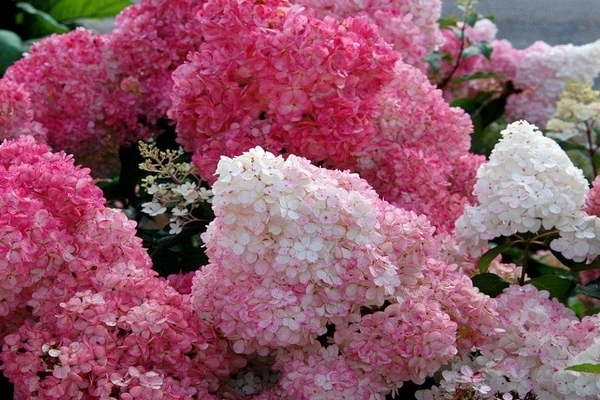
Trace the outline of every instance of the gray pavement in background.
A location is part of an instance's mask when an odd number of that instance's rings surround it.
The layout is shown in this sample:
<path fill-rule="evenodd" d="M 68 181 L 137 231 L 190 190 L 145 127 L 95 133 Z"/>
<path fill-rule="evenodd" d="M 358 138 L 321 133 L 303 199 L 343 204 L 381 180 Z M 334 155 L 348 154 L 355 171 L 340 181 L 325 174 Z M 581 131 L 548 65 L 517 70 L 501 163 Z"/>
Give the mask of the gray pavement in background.
<path fill-rule="evenodd" d="M 527 47 L 537 40 L 542 40 L 552 45 L 565 44 L 571 43 L 577 45 L 589 43 L 600 39 L 600 0 L 480 0 L 476 6 L 476 10 L 482 15 L 493 15 L 498 28 L 497 39 L 508 39 L 515 48 L 523 48 Z M 443 0 L 443 15 L 460 13 L 453 0 Z"/>

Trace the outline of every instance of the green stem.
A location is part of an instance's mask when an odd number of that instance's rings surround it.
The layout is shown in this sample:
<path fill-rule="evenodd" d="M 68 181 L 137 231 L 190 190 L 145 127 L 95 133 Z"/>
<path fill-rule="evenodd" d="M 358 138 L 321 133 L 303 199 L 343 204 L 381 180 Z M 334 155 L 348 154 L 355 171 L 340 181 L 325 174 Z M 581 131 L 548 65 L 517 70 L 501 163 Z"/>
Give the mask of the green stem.
<path fill-rule="evenodd" d="M 525 279 L 528 263 L 528 259 L 529 249 L 531 244 L 531 240 L 525 240 L 524 243 L 524 249 L 522 265 L 522 271 L 521 275 L 519 279 L 519 283 L 521 286 L 525 284 Z"/>

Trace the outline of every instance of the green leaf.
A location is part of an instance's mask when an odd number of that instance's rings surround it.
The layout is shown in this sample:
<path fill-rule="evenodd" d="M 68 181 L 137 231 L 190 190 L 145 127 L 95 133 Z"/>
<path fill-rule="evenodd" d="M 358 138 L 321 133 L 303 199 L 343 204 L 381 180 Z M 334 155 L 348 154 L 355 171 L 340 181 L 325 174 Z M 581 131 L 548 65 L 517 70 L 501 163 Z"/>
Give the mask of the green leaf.
<path fill-rule="evenodd" d="M 443 55 L 439 52 L 438 51 L 434 51 L 426 56 L 426 60 L 429 65 L 431 70 L 436 74 L 439 73 L 440 69 L 440 59 L 442 59 Z"/>
<path fill-rule="evenodd" d="M 600 267 L 600 258 L 596 258 L 593 262 L 589 263 L 575 263 L 575 264 L 571 266 L 571 270 L 575 272 L 577 272 L 595 269 L 599 269 Z"/>
<path fill-rule="evenodd" d="M 65 22 L 71 21 L 82 18 L 104 18 L 114 16 L 127 7 L 132 5 L 132 1 L 128 0 L 30 0 L 31 4 L 39 9 L 44 11 L 58 21 Z"/>
<path fill-rule="evenodd" d="M 580 297 L 576 297 L 574 296 L 568 298 L 567 303 L 568 307 L 576 313 L 577 317 L 581 319 L 584 315 L 585 317 L 586 306 L 585 304 Z"/>
<path fill-rule="evenodd" d="M 463 58 L 467 58 L 478 55 L 481 55 L 488 59 L 490 59 L 491 54 L 493 50 L 493 48 L 490 43 L 486 42 L 487 41 L 483 41 L 475 44 L 464 49 L 461 54 Z"/>
<path fill-rule="evenodd" d="M 17 2 L 17 7 L 22 13 L 22 24 L 28 38 L 38 38 L 57 33 L 67 33 L 70 29 L 68 27 L 60 23 L 47 13 L 36 8 L 30 4 L 25 2 Z"/>
<path fill-rule="evenodd" d="M 570 279 L 555 275 L 545 275 L 538 277 L 534 278 L 526 282 L 533 285 L 539 290 L 545 290 L 549 292 L 551 296 L 560 299 L 565 299 L 568 292 L 571 288 L 573 283 Z"/>
<path fill-rule="evenodd" d="M 477 43 L 477 47 L 482 55 L 487 59 L 490 60 L 491 55 L 493 51 L 493 47 L 489 42 L 485 41 L 482 41 Z"/>
<path fill-rule="evenodd" d="M 469 26 L 473 27 L 476 23 L 482 17 L 479 13 L 475 12 L 470 12 L 465 16 L 464 20 Z"/>
<path fill-rule="evenodd" d="M 488 270 L 490 264 L 501 252 L 505 250 L 512 245 L 512 242 L 507 242 L 497 246 L 490 249 L 485 253 L 481 256 L 478 262 L 478 266 L 480 273 L 486 273 Z"/>
<path fill-rule="evenodd" d="M 450 16 L 443 18 L 439 19 L 438 22 L 440 29 L 447 29 L 451 27 L 456 27 L 457 24 L 459 20 L 459 17 L 455 15 L 450 15 Z"/>
<path fill-rule="evenodd" d="M 459 107 L 469 114 L 472 115 L 476 114 L 483 106 L 484 102 L 492 95 L 492 92 L 482 92 L 473 98 L 466 97 L 454 99 L 450 104 L 453 107 Z"/>
<path fill-rule="evenodd" d="M 495 274 L 489 273 L 483 273 L 473 276 L 471 279 L 474 286 L 478 288 L 481 292 L 490 296 L 491 297 L 496 297 L 503 292 L 502 291 L 510 286 L 510 282 L 506 281 L 499 276 Z"/>
<path fill-rule="evenodd" d="M 21 57 L 25 47 L 20 37 L 14 32 L 6 30 L 0 30 L 0 76 L 4 74 L 5 70 L 17 60 Z"/>
<path fill-rule="evenodd" d="M 587 373 L 600 374 L 600 364 L 584 363 L 583 364 L 579 364 L 567 367 L 565 370 Z"/>
<path fill-rule="evenodd" d="M 504 115 L 505 108 L 506 104 L 506 97 L 500 97 L 492 100 L 488 102 L 483 106 L 479 112 L 479 114 L 481 117 L 481 121 L 484 128 L 496 121 Z"/>

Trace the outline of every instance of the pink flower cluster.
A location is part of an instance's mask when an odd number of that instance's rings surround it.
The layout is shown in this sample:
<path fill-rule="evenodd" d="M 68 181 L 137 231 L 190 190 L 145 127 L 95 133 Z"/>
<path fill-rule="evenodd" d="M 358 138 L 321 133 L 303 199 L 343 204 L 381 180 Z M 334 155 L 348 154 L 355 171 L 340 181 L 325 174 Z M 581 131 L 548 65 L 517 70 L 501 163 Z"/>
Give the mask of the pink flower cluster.
<path fill-rule="evenodd" d="M 94 121 L 98 122 L 103 114 L 101 96 L 108 79 L 103 68 L 102 54 L 106 41 L 106 37 L 96 35 L 84 29 L 79 29 L 65 35 L 54 35 L 33 45 L 28 54 L 7 70 L 4 79 L 20 84 L 30 95 L 35 120 L 41 122 L 48 131 L 48 141 L 51 146 L 73 153 L 88 148 L 92 152 L 97 151 L 105 144 L 102 140 L 105 135 L 104 126 L 96 126 Z"/>
<path fill-rule="evenodd" d="M 285 160 L 257 147 L 236 158 L 222 157 L 217 169 L 220 178 L 213 185 L 215 218 L 203 236 L 211 263 L 197 272 L 192 284 L 192 303 L 198 317 L 209 322 L 230 342 L 235 353 L 275 357 L 274 369 L 282 373 L 279 384 L 290 395 L 315 394 L 324 389 L 352 390 L 348 398 L 365 398 L 364 392 L 355 392 L 361 379 L 377 399 L 409 380 L 421 382 L 458 353 L 463 354 L 490 335 L 496 322 L 493 301 L 478 292 L 462 271 L 440 259 L 439 248 L 432 235 L 433 229 L 425 218 L 382 201 L 366 182 L 354 174 L 315 167 L 308 160 L 291 155 Z M 342 370 L 336 380 L 342 387 L 332 383 L 333 376 L 318 378 L 313 370 L 310 384 L 300 385 L 303 366 L 291 370 L 288 362 L 317 365 L 328 360 Z M 324 350 L 318 340 L 322 336 L 336 342 Z"/>
<path fill-rule="evenodd" d="M 329 161 L 338 163 L 366 144 L 374 131 L 372 121 L 378 106 L 378 92 L 393 78 L 393 66 L 399 57 L 378 35 L 374 26 L 364 18 L 347 19 L 340 23 L 331 18 L 319 20 L 301 8 L 282 0 L 273 0 L 257 3 L 249 1 L 213 0 L 206 3 L 199 15 L 204 41 L 174 73 L 173 107 L 168 115 L 177 122 L 178 140 L 186 150 L 194 153 L 194 160 L 203 178 L 212 181 L 217 160 L 221 155 L 234 156 L 256 145 L 261 145 L 276 153 L 285 152 L 304 156 L 315 162 Z"/>
<path fill-rule="evenodd" d="M 377 25 L 379 34 L 401 54 L 403 61 L 424 71 L 428 68 L 424 57 L 444 42 L 437 22 L 441 15 L 441 0 L 392 0 L 378 1 L 372 0 L 357 2 L 330 0 L 300 0 L 295 3 L 309 7 L 315 11 L 318 17 L 332 16 L 339 20 L 350 17 L 364 16 Z"/>
<path fill-rule="evenodd" d="M 351 169 L 357 172 L 373 186 L 380 196 L 395 205 L 426 215 L 440 232 L 453 232 L 454 222 L 462 212 L 463 206 L 473 200 L 470 193 L 475 180 L 476 170 L 483 161 L 483 157 L 469 153 L 472 126 L 469 116 L 459 109 L 450 107 L 442 97 L 442 92 L 431 85 L 420 71 L 406 64 L 398 63 L 395 69 L 395 79 L 384 90 L 378 116 L 374 121 L 376 132 L 367 146 L 338 167 Z"/>
<path fill-rule="evenodd" d="M 157 134 L 161 130 L 157 125 L 160 119 L 165 119 L 167 110 L 171 105 L 169 96 L 173 83 L 170 76 L 174 69 L 183 62 L 188 52 L 196 48 L 203 40 L 196 15 L 203 2 L 192 0 L 164 1 L 143 0 L 139 4 L 126 8 L 117 18 L 114 32 L 107 34 L 96 34 L 82 28 L 62 35 L 53 35 L 33 45 L 26 56 L 10 67 L 2 80 L 2 85 L 20 85 L 19 91 L 28 93 L 20 96 L 29 98 L 32 115 L 26 117 L 35 130 L 25 125 L 11 133 L 11 138 L 23 134 L 37 133 L 41 129 L 47 130 L 47 142 L 54 149 L 74 154 L 78 162 L 91 167 L 96 176 L 106 176 L 117 168 L 117 146 L 127 146 Z M 7 127 L 20 125 L 20 115 L 7 114 L 12 120 L 1 123 Z"/>
<path fill-rule="evenodd" d="M 46 145 L 36 143 L 33 137 L 25 136 L 15 141 L 5 141 L 0 147 L 0 189 L 2 196 L 0 219 L 0 251 L 3 257 L 0 261 L 0 274 L 2 282 L 0 300 L 0 318 L 2 322 L 2 336 L 13 329 L 22 317 L 40 316 L 49 312 L 45 298 L 65 299 L 77 285 L 86 285 L 86 275 L 90 266 L 74 262 L 75 254 L 81 252 L 98 251 L 93 243 L 86 243 L 85 226 L 98 219 L 97 210 L 101 209 L 104 201 L 101 190 L 92 184 L 87 170 L 74 167 L 72 159 L 63 153 L 51 154 Z M 128 244 L 125 240 L 117 245 L 127 249 Z M 115 257 L 108 252 L 101 257 Z"/>
<path fill-rule="evenodd" d="M 586 363 L 596 363 L 600 348 L 596 335 L 600 322 L 597 315 L 579 320 L 572 311 L 555 299 L 550 299 L 548 292 L 539 290 L 530 285 L 521 286 L 513 285 L 497 298 L 497 307 L 500 317 L 495 334 L 488 336 L 486 342 L 477 347 L 477 355 L 455 360 L 450 370 L 444 371 L 440 388 L 420 393 L 419 399 L 448 399 L 460 388 L 473 388 L 479 394 L 481 399 L 497 399 L 498 394 L 512 393 L 523 399 L 530 391 L 541 399 L 557 400 L 597 398 L 599 379 L 597 374 L 583 373 L 564 370 L 568 366 Z"/>
<path fill-rule="evenodd" d="M 108 39 L 107 35 L 97 35 L 81 27 L 71 32 L 61 35 L 53 35 L 34 44 L 26 56 L 8 68 L 2 81 L 18 85 L 29 95 L 34 122 L 41 124 L 47 131 L 47 142 L 54 149 L 67 151 L 88 165 L 101 168 L 103 162 L 112 162 L 110 158 L 115 158 L 116 146 L 133 143 L 139 139 L 150 136 L 148 129 L 138 122 L 138 116 L 133 110 L 121 103 L 114 95 L 116 88 L 106 69 L 105 61 Z"/>
<path fill-rule="evenodd" d="M 200 23 L 197 18 L 197 13 L 201 10 L 204 0 L 141 0 L 136 4 L 126 8 L 116 17 L 115 28 L 108 37 L 107 50 L 107 66 L 113 79 L 117 82 L 121 90 L 114 94 L 139 115 L 143 115 L 147 122 L 154 124 L 160 119 L 165 117 L 171 102 L 169 97 L 173 84 L 171 74 L 186 58 L 188 52 L 196 49 L 203 41 Z"/>
<path fill-rule="evenodd" d="M 33 136 L 39 142 L 46 142 L 47 131 L 40 123 L 34 120 L 34 112 L 31 106 L 31 101 L 29 93 L 23 87 L 23 86 L 9 80 L 0 80 L 0 140 L 18 138 L 16 137 L 27 135 Z"/>
<path fill-rule="evenodd" d="M 93 185 L 88 170 L 75 167 L 71 158 L 63 153 L 50 153 L 46 145 L 36 143 L 32 137 L 25 136 L 15 141 L 7 141 L 0 145 L 0 190 L 2 194 L 0 218 L 0 250 L 3 256 L 0 260 L 0 327 L 3 340 L 2 370 L 14 385 L 18 398 L 110 398 L 189 398 L 204 391 L 215 391 L 220 378 L 228 377 L 230 356 L 225 342 L 214 335 L 209 325 L 193 316 L 188 296 L 182 296 L 152 272 L 150 259 L 135 232 L 135 223 L 128 220 L 123 213 L 104 207 L 100 189 Z"/>

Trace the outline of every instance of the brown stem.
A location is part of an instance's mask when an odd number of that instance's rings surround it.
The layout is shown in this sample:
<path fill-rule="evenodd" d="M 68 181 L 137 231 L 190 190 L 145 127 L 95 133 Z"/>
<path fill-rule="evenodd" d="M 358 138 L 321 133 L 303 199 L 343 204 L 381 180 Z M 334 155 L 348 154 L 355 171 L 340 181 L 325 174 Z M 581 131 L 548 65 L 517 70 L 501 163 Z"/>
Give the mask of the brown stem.
<path fill-rule="evenodd" d="M 444 88 L 450 81 L 458 69 L 462 58 L 462 54 L 466 44 L 465 32 L 467 24 L 463 23 L 461 30 L 460 36 L 461 40 L 460 43 L 460 47 L 452 69 L 446 78 L 445 78 L 436 86 L 440 89 Z"/>

